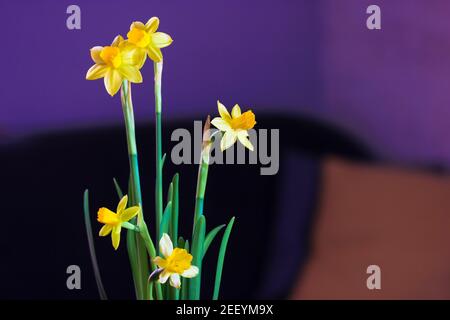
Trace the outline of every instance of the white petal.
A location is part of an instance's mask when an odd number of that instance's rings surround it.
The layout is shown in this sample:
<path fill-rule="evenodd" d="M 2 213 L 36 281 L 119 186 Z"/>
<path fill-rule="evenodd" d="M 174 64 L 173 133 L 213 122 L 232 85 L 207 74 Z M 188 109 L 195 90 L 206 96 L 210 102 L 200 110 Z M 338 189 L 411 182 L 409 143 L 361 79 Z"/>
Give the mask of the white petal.
<path fill-rule="evenodd" d="M 171 273 L 164 271 L 160 274 L 159 278 L 159 282 L 162 284 L 166 283 L 171 274 Z"/>
<path fill-rule="evenodd" d="M 218 110 L 221 117 L 225 120 L 227 120 L 231 118 L 231 117 L 225 106 L 219 101 L 217 101 L 218 106 Z"/>
<path fill-rule="evenodd" d="M 179 274 L 178 274 L 175 273 L 170 276 L 170 284 L 171 286 L 176 288 L 180 288 L 181 284 L 180 278 Z"/>
<path fill-rule="evenodd" d="M 222 131 L 226 131 L 230 129 L 231 129 L 230 125 L 223 119 L 219 117 L 215 117 L 211 122 L 211 124 L 215 126 L 218 129 Z"/>
<path fill-rule="evenodd" d="M 164 233 L 161 239 L 159 244 L 160 252 L 163 256 L 167 258 L 168 257 L 172 254 L 173 250 L 173 245 L 171 240 L 168 234 Z"/>
<path fill-rule="evenodd" d="M 247 148 L 252 151 L 254 151 L 254 148 L 252 144 L 248 138 L 248 134 L 247 131 L 242 131 L 238 132 L 237 136 L 240 142 Z"/>
<path fill-rule="evenodd" d="M 236 141 L 237 140 L 237 136 L 235 132 L 233 131 L 226 131 L 222 138 L 221 143 L 221 150 L 222 152 L 233 145 Z"/>
<path fill-rule="evenodd" d="M 233 118 L 236 118 L 240 116 L 241 114 L 241 110 L 238 104 L 236 104 L 233 108 L 231 114 Z"/>
<path fill-rule="evenodd" d="M 199 271 L 198 267 L 192 265 L 189 269 L 185 270 L 181 275 L 183 277 L 187 278 L 191 278 L 195 277 L 198 273 Z"/>

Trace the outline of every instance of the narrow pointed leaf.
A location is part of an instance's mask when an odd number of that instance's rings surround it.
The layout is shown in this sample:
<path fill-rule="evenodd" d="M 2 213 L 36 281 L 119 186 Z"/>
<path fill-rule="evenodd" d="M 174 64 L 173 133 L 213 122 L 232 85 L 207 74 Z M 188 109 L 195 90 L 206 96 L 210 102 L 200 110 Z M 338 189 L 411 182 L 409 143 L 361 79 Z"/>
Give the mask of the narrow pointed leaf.
<path fill-rule="evenodd" d="M 172 201 L 173 185 L 173 183 L 170 183 L 167 195 L 167 204 L 170 201 Z"/>
<path fill-rule="evenodd" d="M 101 277 L 96 256 L 93 234 L 91 226 L 90 218 L 89 203 L 89 193 L 87 188 L 84 193 L 84 199 L 83 203 L 84 211 L 84 216 L 85 224 L 87 235 L 91 260 L 94 271 L 95 278 L 99 294 L 101 300 L 107 300 L 107 295 L 104 288 Z"/>
<path fill-rule="evenodd" d="M 161 222 L 160 229 L 159 227 L 160 233 L 159 238 L 160 240 L 163 234 L 163 233 L 167 233 L 170 237 L 169 230 L 170 218 L 172 210 L 172 203 L 170 202 L 169 201 L 164 211 L 163 217 Z"/>
<path fill-rule="evenodd" d="M 213 300 L 217 300 L 218 299 L 220 287 L 223 268 L 226 251 L 228 242 L 230 235 L 235 219 L 235 217 L 232 217 L 232 218 L 228 224 L 223 236 L 219 252 L 216 274 L 214 287 Z"/>
<path fill-rule="evenodd" d="M 189 283 L 190 279 L 182 277 L 181 278 L 181 291 L 180 296 L 181 300 L 188 300 L 189 288 Z M 184 247 L 189 253 L 189 242 L 190 241 L 186 240 L 184 246 Z"/>
<path fill-rule="evenodd" d="M 185 242 L 186 242 L 183 237 L 180 236 L 178 239 L 178 247 L 180 248 L 184 248 L 185 246 Z"/>
<path fill-rule="evenodd" d="M 190 280 L 189 289 L 189 300 L 200 300 L 201 278 L 202 265 L 203 253 L 203 248 L 205 237 L 206 220 L 204 215 L 201 215 L 196 223 L 194 233 L 192 245 L 192 253 L 193 257 L 192 264 L 198 267 L 199 271 L 198 275 Z"/>
<path fill-rule="evenodd" d="M 119 200 L 123 198 L 123 193 L 120 187 L 120 186 L 117 181 L 116 178 L 113 178 L 113 180 L 117 194 L 119 198 Z"/>
<path fill-rule="evenodd" d="M 174 242 L 174 246 L 177 247 L 178 233 L 179 208 L 179 175 L 180 174 L 176 173 L 173 178 L 171 185 L 173 185 L 172 194 L 172 208 L 171 223 L 170 227 L 171 231 L 171 236 Z"/>
<path fill-rule="evenodd" d="M 227 225 L 223 224 L 215 228 L 208 233 L 205 239 L 204 247 L 203 252 L 203 257 L 204 257 L 209 247 L 216 236 L 221 229 Z"/>

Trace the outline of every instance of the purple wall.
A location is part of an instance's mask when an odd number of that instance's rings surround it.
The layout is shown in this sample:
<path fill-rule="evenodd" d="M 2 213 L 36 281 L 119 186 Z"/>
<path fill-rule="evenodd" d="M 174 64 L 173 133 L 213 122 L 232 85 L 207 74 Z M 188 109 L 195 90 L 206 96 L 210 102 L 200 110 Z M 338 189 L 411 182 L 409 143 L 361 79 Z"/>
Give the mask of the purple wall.
<path fill-rule="evenodd" d="M 3 75 L 0 90 L 0 130 L 7 136 L 15 136 L 53 129 L 120 122 L 122 118 L 118 97 L 110 98 L 104 90 L 102 81 L 89 82 L 84 80 L 86 70 L 90 67 L 89 48 L 95 45 L 108 44 L 117 33 L 126 34 L 131 20 L 144 20 L 153 15 L 161 17 L 161 30 L 170 33 L 175 40 L 172 46 L 165 49 L 164 94 L 165 118 L 188 116 L 198 118 L 216 111 L 215 101 L 219 97 L 227 106 L 236 103 L 252 107 L 257 114 L 264 110 L 287 111 L 300 114 L 306 113 L 335 122 L 360 136 L 385 158 L 410 162 L 430 162 L 450 165 L 450 91 L 448 78 L 450 65 L 450 2 L 443 0 L 424 1 L 306 0 L 302 1 L 274 0 L 244 1 L 231 0 L 199 1 L 100 0 L 94 1 L 76 0 L 82 11 L 82 30 L 70 31 L 65 27 L 67 1 L 22 1 L 0 2 L 3 44 L 0 53 Z M 152 119 L 152 69 L 148 63 L 143 71 L 145 84 L 134 88 L 135 107 L 138 119 Z M 369 4 L 379 4 L 382 10 L 382 31 L 368 31 L 365 26 L 365 10 Z"/>

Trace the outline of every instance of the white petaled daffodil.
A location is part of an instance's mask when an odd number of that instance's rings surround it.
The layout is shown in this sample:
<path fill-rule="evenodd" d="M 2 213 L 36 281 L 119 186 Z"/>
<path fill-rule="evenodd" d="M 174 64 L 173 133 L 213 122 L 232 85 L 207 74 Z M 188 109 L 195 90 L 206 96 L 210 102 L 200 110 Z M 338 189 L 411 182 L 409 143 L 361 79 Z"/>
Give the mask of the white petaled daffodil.
<path fill-rule="evenodd" d="M 225 106 L 219 101 L 217 101 L 220 117 L 216 117 L 211 122 L 215 127 L 224 133 L 221 142 L 221 150 L 223 151 L 230 147 L 238 140 L 247 148 L 253 152 L 254 148 L 248 137 L 249 137 L 248 130 L 252 129 L 256 123 L 254 113 L 250 110 L 242 113 L 238 103 L 233 107 L 230 115 Z"/>
<path fill-rule="evenodd" d="M 164 258 L 158 256 L 152 261 L 160 268 L 156 270 L 159 274 L 159 282 L 163 284 L 167 282 L 168 278 L 171 286 L 176 288 L 180 288 L 181 284 L 180 276 L 187 278 L 192 278 L 196 276 L 199 271 L 198 267 L 191 265 L 191 263 L 193 256 L 188 253 L 186 249 L 177 248 L 173 248 L 173 244 L 168 234 L 164 233 L 159 243 L 160 254 L 162 254 Z"/>

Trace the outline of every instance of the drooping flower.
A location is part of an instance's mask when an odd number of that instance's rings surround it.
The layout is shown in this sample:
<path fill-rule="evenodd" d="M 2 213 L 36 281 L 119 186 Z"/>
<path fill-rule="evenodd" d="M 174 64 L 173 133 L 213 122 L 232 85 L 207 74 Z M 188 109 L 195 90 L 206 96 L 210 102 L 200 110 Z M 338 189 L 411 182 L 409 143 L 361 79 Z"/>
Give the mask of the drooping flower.
<path fill-rule="evenodd" d="M 155 17 L 151 17 L 145 25 L 141 22 L 137 21 L 132 23 L 130 27 L 130 30 L 127 34 L 128 41 L 135 46 L 148 55 L 150 59 L 156 62 L 161 62 L 163 58 L 162 54 L 161 49 L 170 45 L 173 41 L 171 37 L 167 34 L 162 32 L 156 32 L 159 26 L 159 18 Z"/>
<path fill-rule="evenodd" d="M 103 237 L 108 235 L 111 233 L 113 247 L 117 250 L 120 242 L 120 236 L 122 225 L 122 223 L 127 222 L 137 215 L 140 210 L 140 206 L 134 206 L 126 209 L 128 198 L 126 194 L 120 201 L 117 207 L 116 213 L 104 207 L 100 208 L 98 212 L 97 220 L 101 223 L 106 224 L 100 229 L 99 235 Z"/>
<path fill-rule="evenodd" d="M 247 148 L 252 151 L 254 150 L 253 146 L 248 137 L 249 137 L 248 130 L 252 129 L 256 123 L 254 114 L 251 110 L 241 113 L 241 110 L 238 104 L 234 106 L 230 115 L 224 105 L 218 101 L 217 101 L 220 117 L 216 117 L 211 122 L 215 127 L 224 133 L 221 142 L 221 150 L 223 151 L 230 147 L 238 140 Z"/>
<path fill-rule="evenodd" d="M 160 268 L 156 270 L 159 275 L 159 282 L 163 284 L 170 278 L 169 284 L 176 288 L 180 288 L 181 284 L 180 276 L 188 278 L 193 278 L 198 274 L 199 270 L 196 266 L 191 265 L 191 263 L 193 256 L 188 253 L 186 249 L 174 248 L 171 240 L 168 234 L 164 233 L 159 243 L 160 252 L 164 258 L 158 256 L 152 261 Z"/>
<path fill-rule="evenodd" d="M 119 35 L 114 40 L 110 46 L 100 47 L 102 46 L 97 46 L 90 49 L 91 57 L 95 64 L 87 71 L 86 78 L 88 80 L 95 80 L 100 78 L 104 78 L 104 83 L 107 91 L 112 97 L 116 94 L 120 88 L 124 79 L 134 83 L 142 83 L 142 76 L 140 71 L 145 59 L 145 55 L 133 45 L 131 45 Z"/>

